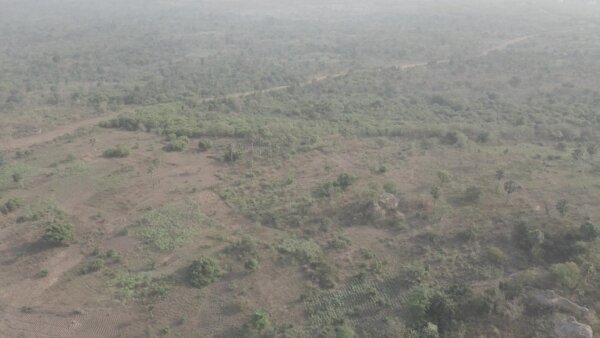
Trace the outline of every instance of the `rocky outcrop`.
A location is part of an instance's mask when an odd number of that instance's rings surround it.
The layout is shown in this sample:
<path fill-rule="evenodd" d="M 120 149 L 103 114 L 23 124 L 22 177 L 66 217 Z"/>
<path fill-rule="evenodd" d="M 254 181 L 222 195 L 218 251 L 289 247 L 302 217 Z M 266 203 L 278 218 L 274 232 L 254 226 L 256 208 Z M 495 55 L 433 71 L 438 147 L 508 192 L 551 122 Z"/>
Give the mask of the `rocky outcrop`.
<path fill-rule="evenodd" d="M 529 302 L 532 307 L 545 308 L 568 313 L 580 317 L 586 317 L 589 313 L 589 309 L 579 305 L 566 298 L 559 296 L 554 290 L 543 290 L 535 289 L 530 292 Z"/>
<path fill-rule="evenodd" d="M 371 219 L 376 220 L 380 220 L 393 217 L 398 220 L 403 220 L 405 219 L 404 215 L 398 209 L 399 205 L 399 201 L 397 197 L 392 194 L 388 193 L 384 193 L 376 200 L 371 202 L 369 206 L 368 212 Z"/>
<path fill-rule="evenodd" d="M 593 338 L 593 333 L 592 328 L 588 325 L 579 322 L 573 317 L 571 317 L 566 320 L 555 320 L 552 334 L 552 338 Z"/>

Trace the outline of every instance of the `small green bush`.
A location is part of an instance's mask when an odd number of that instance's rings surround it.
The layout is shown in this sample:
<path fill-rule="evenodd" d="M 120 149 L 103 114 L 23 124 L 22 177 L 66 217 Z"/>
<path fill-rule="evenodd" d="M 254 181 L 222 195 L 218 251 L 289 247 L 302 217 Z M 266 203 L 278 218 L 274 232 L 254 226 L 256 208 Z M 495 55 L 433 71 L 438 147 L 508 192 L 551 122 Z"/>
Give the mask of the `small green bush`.
<path fill-rule="evenodd" d="M 249 258 L 245 263 L 245 268 L 250 271 L 257 271 L 259 267 L 259 263 L 257 259 L 253 258 Z"/>
<path fill-rule="evenodd" d="M 104 157 L 109 158 L 121 158 L 128 157 L 130 154 L 130 149 L 124 146 L 118 145 L 117 147 L 105 150 L 103 154 Z"/>
<path fill-rule="evenodd" d="M 165 145 L 165 150 L 171 152 L 179 152 L 184 151 L 186 147 L 190 141 L 188 137 L 186 136 L 179 136 L 181 137 L 177 137 L 174 139 L 170 140 L 166 146 Z"/>
<path fill-rule="evenodd" d="M 587 241 L 592 241 L 599 237 L 600 237 L 600 226 L 595 225 L 588 221 L 586 222 L 580 226 L 580 233 L 582 240 Z"/>
<path fill-rule="evenodd" d="M 81 270 L 81 274 L 87 274 L 101 270 L 106 264 L 105 260 L 101 258 L 99 258 L 90 262 L 83 266 Z"/>
<path fill-rule="evenodd" d="M 231 144 L 230 143 L 227 147 L 223 156 L 224 161 L 229 163 L 234 162 L 238 160 L 242 157 L 242 151 L 237 147 Z"/>
<path fill-rule="evenodd" d="M 21 207 L 22 203 L 23 202 L 19 199 L 15 198 L 10 198 L 12 199 L 7 200 L 4 204 L 0 206 L 0 212 L 5 215 L 12 212 L 16 211 L 17 209 Z"/>
<path fill-rule="evenodd" d="M 487 258 L 492 262 L 496 264 L 500 264 L 504 262 L 506 258 L 505 254 L 502 250 L 497 247 L 493 246 L 492 246 L 488 248 L 487 253 Z"/>
<path fill-rule="evenodd" d="M 479 187 L 473 186 L 469 186 L 465 191 L 463 197 L 463 201 L 466 203 L 474 203 L 478 202 L 482 193 L 481 189 Z"/>
<path fill-rule="evenodd" d="M 72 224 L 66 223 L 52 223 L 48 225 L 42 238 L 46 242 L 52 244 L 63 244 L 70 241 L 74 240 L 74 228 Z"/>
<path fill-rule="evenodd" d="M 200 152 L 204 152 L 210 150 L 208 149 L 212 148 L 212 142 L 208 140 L 200 140 L 198 143 L 198 149 Z"/>
<path fill-rule="evenodd" d="M 257 310 L 252 316 L 248 322 L 243 326 L 242 331 L 242 337 L 262 337 L 266 333 L 272 331 L 272 325 L 270 320 L 269 315 L 266 311 L 262 310 Z"/>
<path fill-rule="evenodd" d="M 202 257 L 199 259 L 194 261 L 189 268 L 188 273 L 188 280 L 193 287 L 200 288 L 207 286 L 216 281 L 219 277 L 221 273 L 221 269 L 217 260 L 211 257 Z"/>
<path fill-rule="evenodd" d="M 564 263 L 553 264 L 550 268 L 551 273 L 554 281 L 559 285 L 570 289 L 574 289 L 579 283 L 581 279 L 581 270 L 577 264 L 573 262 L 568 262 Z"/>

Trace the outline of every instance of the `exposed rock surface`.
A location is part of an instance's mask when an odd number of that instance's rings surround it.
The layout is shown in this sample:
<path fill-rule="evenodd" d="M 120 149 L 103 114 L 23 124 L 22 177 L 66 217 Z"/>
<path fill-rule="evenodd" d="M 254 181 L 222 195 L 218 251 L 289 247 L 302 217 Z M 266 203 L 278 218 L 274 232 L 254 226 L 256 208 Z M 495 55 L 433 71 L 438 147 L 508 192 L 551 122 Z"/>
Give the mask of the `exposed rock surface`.
<path fill-rule="evenodd" d="M 593 338 L 593 333 L 592 328 L 588 325 L 579 322 L 573 317 L 568 318 L 570 319 L 564 320 L 554 320 L 553 338 Z"/>
<path fill-rule="evenodd" d="M 559 296 L 555 291 L 551 290 L 545 290 L 533 289 L 530 294 L 530 304 L 537 307 L 548 308 L 555 310 L 572 314 L 581 317 L 586 317 L 589 313 L 589 309 L 585 307 L 579 305 L 573 302 L 566 298 Z"/>
<path fill-rule="evenodd" d="M 390 217 L 394 217 L 400 220 L 404 220 L 404 215 L 398 209 L 399 205 L 399 201 L 397 197 L 392 194 L 388 193 L 382 193 L 377 200 L 373 201 L 369 207 L 368 211 L 371 217 L 378 220 Z"/>

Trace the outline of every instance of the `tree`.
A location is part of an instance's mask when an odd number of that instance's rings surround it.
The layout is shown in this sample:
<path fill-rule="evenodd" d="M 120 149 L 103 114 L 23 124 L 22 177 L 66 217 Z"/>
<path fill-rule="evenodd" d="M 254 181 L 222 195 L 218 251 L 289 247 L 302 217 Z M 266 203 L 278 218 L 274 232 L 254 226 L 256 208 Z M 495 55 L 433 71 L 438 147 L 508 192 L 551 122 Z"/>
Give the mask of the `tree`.
<path fill-rule="evenodd" d="M 212 147 L 212 145 L 211 141 L 207 140 L 200 140 L 198 143 L 198 149 L 200 152 L 204 152 L 208 150 Z"/>
<path fill-rule="evenodd" d="M 348 187 L 353 184 L 356 179 L 355 177 L 351 175 L 346 173 L 343 173 L 339 175 L 334 183 L 334 186 L 339 188 L 343 191 L 347 190 Z"/>
<path fill-rule="evenodd" d="M 433 199 L 434 207 L 435 205 L 437 200 L 439 199 L 440 195 L 440 189 L 438 186 L 434 186 L 430 188 L 430 193 Z"/>
<path fill-rule="evenodd" d="M 201 288 L 206 286 L 212 283 L 218 279 L 221 273 L 221 270 L 218 261 L 211 257 L 202 257 L 199 259 L 194 261 L 189 268 L 188 273 L 188 279 L 191 285 L 197 288 Z"/>
<path fill-rule="evenodd" d="M 569 206 L 568 205 L 568 201 L 564 199 L 562 199 L 558 201 L 556 205 L 556 209 L 560 214 L 560 215 L 564 217 L 564 216 L 568 210 Z"/>
<path fill-rule="evenodd" d="M 437 174 L 437 176 L 439 180 L 440 185 L 442 186 L 449 182 L 450 180 L 450 175 L 448 172 L 444 171 L 438 171 Z"/>
<path fill-rule="evenodd" d="M 510 195 L 520 189 L 520 187 L 512 180 L 510 180 L 504 183 L 504 189 L 507 194 L 507 204 L 510 197 Z"/>
<path fill-rule="evenodd" d="M 505 173 L 503 169 L 497 169 L 496 172 L 495 177 L 497 181 L 496 191 L 498 191 L 499 186 L 501 181 L 504 179 L 505 175 Z"/>
<path fill-rule="evenodd" d="M 582 149 L 578 147 L 579 148 L 574 149 L 572 153 L 572 158 L 576 161 L 578 161 L 582 159 L 584 153 Z"/>
<path fill-rule="evenodd" d="M 346 324 L 338 325 L 335 329 L 335 338 L 356 338 L 357 334 L 356 333 L 352 327 Z"/>
<path fill-rule="evenodd" d="M 587 152 L 589 155 L 591 159 L 593 159 L 598 150 L 598 145 L 596 144 L 589 144 L 586 148 Z"/>
<path fill-rule="evenodd" d="M 257 310 L 252 316 L 248 322 L 243 326 L 242 333 L 242 337 L 260 337 L 264 334 L 272 330 L 272 325 L 270 320 L 269 315 L 266 311 L 262 310 Z"/>
<path fill-rule="evenodd" d="M 66 223 L 52 223 L 48 225 L 42 238 L 45 242 L 56 245 L 60 244 L 64 244 L 74 239 L 74 228 L 72 224 Z"/>
<path fill-rule="evenodd" d="M 23 175 L 20 173 L 15 173 L 17 172 L 13 173 L 11 177 L 12 177 L 13 182 L 19 184 L 22 189 L 23 187 Z"/>
<path fill-rule="evenodd" d="M 242 155 L 242 152 L 236 147 L 235 147 L 231 144 L 230 143 L 227 147 L 223 158 L 225 162 L 234 162 L 240 159 Z"/>

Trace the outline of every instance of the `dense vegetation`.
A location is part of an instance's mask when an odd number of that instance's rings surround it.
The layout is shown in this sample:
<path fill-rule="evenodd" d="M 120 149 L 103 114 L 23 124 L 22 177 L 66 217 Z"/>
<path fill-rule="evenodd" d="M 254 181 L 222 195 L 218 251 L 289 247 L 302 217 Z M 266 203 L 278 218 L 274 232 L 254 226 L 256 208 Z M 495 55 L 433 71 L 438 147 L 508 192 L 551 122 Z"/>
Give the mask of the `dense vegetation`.
<path fill-rule="evenodd" d="M 545 337 L 575 329 L 600 331 L 600 209 L 600 164 L 597 154 L 600 144 L 600 42 L 596 36 L 600 19 L 593 1 L 478 2 L 469 0 L 362 4 L 345 1 L 304 1 L 295 7 L 286 1 L 235 2 L 235 6 L 214 1 L 28 1 L 10 3 L 0 17 L 0 141 L 0 256 L 7 272 L 0 275 L 0 315 L 13 323 L 27 323 L 27 313 L 52 318 L 54 313 L 72 313 L 83 327 L 112 326 L 132 336 L 294 337 Z M 13 148 L 11 141 L 34 140 L 50 129 L 95 117 L 93 124 L 24 149 Z M 0 335 L 14 336 L 37 330 L 35 326 L 0 325 Z M 19 296 L 14 286 L 25 280 L 32 285 L 31 295 Z M 103 321 L 105 308 L 120 314 Z"/>

